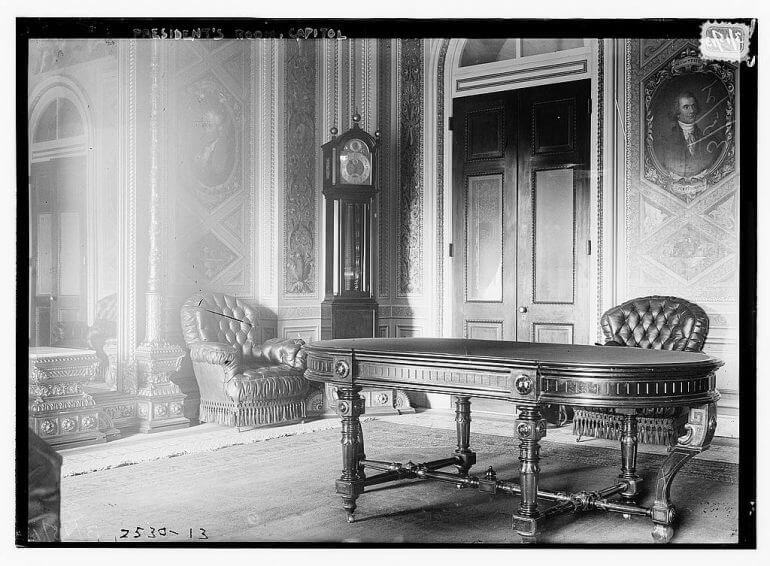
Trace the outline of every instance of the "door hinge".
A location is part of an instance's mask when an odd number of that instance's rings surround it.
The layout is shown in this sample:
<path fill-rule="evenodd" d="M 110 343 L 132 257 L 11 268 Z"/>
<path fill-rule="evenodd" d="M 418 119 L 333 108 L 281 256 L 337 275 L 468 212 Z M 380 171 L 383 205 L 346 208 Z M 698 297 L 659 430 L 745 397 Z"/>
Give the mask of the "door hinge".
<path fill-rule="evenodd" d="M 451 259 L 453 257 L 454 253 L 454 248 L 453 243 L 449 243 L 448 246 L 448 255 Z"/>
<path fill-rule="evenodd" d="M 587 255 L 589 255 L 590 256 L 592 252 L 592 247 L 591 240 L 587 240 Z"/>
<path fill-rule="evenodd" d="M 450 116 L 448 119 L 448 127 L 449 131 L 454 131 L 455 126 L 455 122 L 454 117 Z"/>

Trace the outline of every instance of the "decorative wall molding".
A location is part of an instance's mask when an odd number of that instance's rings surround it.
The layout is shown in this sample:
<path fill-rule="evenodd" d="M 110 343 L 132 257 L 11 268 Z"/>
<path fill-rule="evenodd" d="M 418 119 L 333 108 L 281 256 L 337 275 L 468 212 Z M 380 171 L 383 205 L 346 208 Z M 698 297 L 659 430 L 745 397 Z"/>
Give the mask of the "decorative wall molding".
<path fill-rule="evenodd" d="M 286 190 L 284 196 L 284 238 L 285 260 L 284 292 L 287 297 L 313 295 L 317 292 L 315 160 L 307 157 L 318 153 L 315 141 L 316 61 L 315 42 L 288 41 L 284 43 L 286 49 L 285 104 L 285 162 Z"/>
<path fill-rule="evenodd" d="M 435 132 L 436 138 L 436 195 L 435 204 L 437 233 L 435 254 L 436 258 L 435 273 L 436 280 L 435 287 L 435 296 L 439 298 L 435 310 L 435 323 L 437 335 L 443 335 L 445 309 L 442 300 L 445 296 L 445 255 L 446 251 L 444 221 L 446 190 L 444 174 L 445 148 L 445 139 L 446 115 L 452 112 L 452 108 L 445 108 L 445 84 L 446 62 L 450 39 L 443 39 L 440 47 L 437 64 L 436 94 L 435 98 L 437 107 Z"/>
<path fill-rule="evenodd" d="M 533 82 L 560 78 L 564 80 L 572 80 L 583 78 L 588 72 L 588 61 L 586 59 L 575 61 L 569 60 L 561 62 L 555 62 L 498 72 L 491 72 L 487 74 L 469 77 L 457 78 L 455 84 L 455 91 L 457 95 L 471 95 L 492 90 L 509 89 L 514 87 L 533 86 Z"/>
<path fill-rule="evenodd" d="M 595 113 L 597 124 L 596 138 L 600 142 L 594 147 L 597 147 L 596 165 L 596 174 L 591 177 L 596 179 L 596 209 L 597 219 L 595 225 L 597 243 L 595 264 L 596 268 L 596 323 L 595 333 L 596 337 L 601 337 L 600 319 L 604 309 L 604 240 L 604 144 L 604 123 L 605 115 L 604 111 L 605 47 L 603 39 L 597 39 L 596 84 L 596 106 Z"/>
<path fill-rule="evenodd" d="M 117 351 L 116 370 L 118 391 L 136 394 L 138 387 L 135 351 L 138 343 L 137 326 L 137 271 L 136 258 L 137 234 L 136 219 L 137 207 L 136 164 L 137 42 L 133 40 L 119 42 L 118 73 L 118 194 L 118 295 L 117 318 Z"/>

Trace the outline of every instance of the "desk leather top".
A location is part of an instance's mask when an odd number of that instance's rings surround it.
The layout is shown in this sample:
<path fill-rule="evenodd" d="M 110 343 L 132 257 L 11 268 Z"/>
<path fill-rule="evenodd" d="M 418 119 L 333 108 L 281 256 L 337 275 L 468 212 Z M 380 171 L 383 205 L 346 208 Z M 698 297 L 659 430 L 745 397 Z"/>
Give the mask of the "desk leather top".
<path fill-rule="evenodd" d="M 305 346 L 310 352 L 363 353 L 424 355 L 428 357 L 448 357 L 454 359 L 480 359 L 512 362 L 517 361 L 536 363 L 543 365 L 577 365 L 623 367 L 683 365 L 687 366 L 703 364 L 721 366 L 721 361 L 704 353 L 671 351 L 624 347 L 557 344 L 447 338 L 361 338 L 318 341 Z"/>

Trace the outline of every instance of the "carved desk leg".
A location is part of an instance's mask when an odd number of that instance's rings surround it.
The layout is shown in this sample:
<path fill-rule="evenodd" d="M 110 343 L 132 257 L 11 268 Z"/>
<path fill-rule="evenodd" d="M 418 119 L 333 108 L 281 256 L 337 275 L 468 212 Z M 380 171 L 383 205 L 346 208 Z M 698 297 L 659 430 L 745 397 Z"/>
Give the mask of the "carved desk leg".
<path fill-rule="evenodd" d="M 541 513 L 538 508 L 537 497 L 539 470 L 539 440 L 546 436 L 546 420 L 541 418 L 540 406 L 521 406 L 516 424 L 516 430 L 520 443 L 520 475 L 521 497 L 519 509 L 513 516 L 514 529 L 520 535 L 525 543 L 536 542 L 537 530 Z"/>
<path fill-rule="evenodd" d="M 625 504 L 632 504 L 636 503 L 636 496 L 638 492 L 638 483 L 641 478 L 636 473 L 637 449 L 638 445 L 636 409 L 623 410 L 619 409 L 616 412 L 624 414 L 623 430 L 621 434 L 620 444 L 622 461 L 620 478 L 628 483 L 628 488 L 620 494 Z M 630 515 L 624 514 L 624 518 L 630 518 Z"/>
<path fill-rule="evenodd" d="M 337 408 L 342 420 L 342 449 L 343 469 L 342 476 L 336 482 L 336 491 L 343 497 L 343 506 L 347 513 L 347 521 L 353 523 L 357 497 L 363 492 L 364 482 L 360 460 L 363 455 L 363 435 L 359 420 L 364 408 L 364 400 L 359 397 L 360 387 L 355 386 L 351 387 L 338 387 L 338 395 Z"/>
<path fill-rule="evenodd" d="M 652 507 L 652 517 L 654 525 L 652 533 L 653 539 L 658 543 L 668 543 L 673 535 L 673 523 L 675 516 L 675 508 L 670 499 L 670 487 L 678 471 L 694 456 L 708 449 L 716 428 L 716 406 L 714 402 L 697 407 L 691 408 L 689 414 L 688 421 L 685 425 L 686 434 L 679 438 L 677 443 L 671 450 L 658 473 L 655 490 L 655 500 Z"/>
<path fill-rule="evenodd" d="M 469 397 L 457 397 L 456 402 L 456 415 L 457 447 L 455 454 L 458 459 L 456 466 L 458 473 L 462 476 L 467 476 L 469 469 L 476 463 L 476 453 L 469 449 L 471 414 L 470 407 L 471 403 Z"/>

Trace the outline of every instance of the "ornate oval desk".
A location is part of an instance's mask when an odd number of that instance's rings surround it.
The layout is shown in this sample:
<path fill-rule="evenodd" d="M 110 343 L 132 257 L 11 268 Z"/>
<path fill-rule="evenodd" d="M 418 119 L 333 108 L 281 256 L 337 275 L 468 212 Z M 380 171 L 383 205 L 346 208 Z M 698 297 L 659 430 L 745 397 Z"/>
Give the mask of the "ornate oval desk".
<path fill-rule="evenodd" d="M 307 346 L 307 379 L 334 384 L 338 389 L 337 409 L 342 419 L 343 474 L 335 483 L 351 523 L 358 497 L 367 486 L 408 478 L 436 479 L 490 493 L 520 494 L 520 503 L 513 515 L 513 527 L 526 543 L 535 541 L 541 522 L 557 514 L 596 509 L 651 517 L 655 542 L 668 542 L 673 535 L 674 507 L 668 494 L 675 475 L 690 458 L 708 448 L 716 427 L 716 404 L 719 394 L 715 387 L 715 371 L 723 362 L 706 354 L 612 347 L 437 338 L 370 339 L 323 340 Z M 539 465 L 538 441 L 546 435 L 546 424 L 540 409 L 545 403 L 611 408 L 624 416 L 620 439 L 621 471 L 617 481 L 605 489 L 572 493 L 551 492 L 538 489 Z M 364 411 L 359 393 L 362 386 L 388 386 L 408 390 L 456 395 L 457 450 L 447 458 L 418 464 L 381 461 L 366 458 L 359 417 Z M 498 480 L 492 467 L 481 477 L 468 474 L 477 457 L 470 447 L 470 397 L 483 397 L 514 402 L 518 412 L 514 425 L 520 444 L 520 473 L 518 482 Z M 643 507 L 636 504 L 640 479 L 636 472 L 637 433 L 636 416 L 640 408 L 687 409 L 679 437 L 657 474 L 653 506 Z M 555 503 L 541 510 L 538 498 Z M 456 473 L 438 470 L 454 465 Z M 366 468 L 379 471 L 367 477 Z"/>

